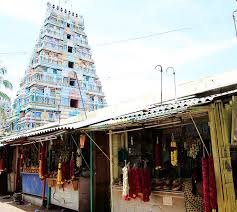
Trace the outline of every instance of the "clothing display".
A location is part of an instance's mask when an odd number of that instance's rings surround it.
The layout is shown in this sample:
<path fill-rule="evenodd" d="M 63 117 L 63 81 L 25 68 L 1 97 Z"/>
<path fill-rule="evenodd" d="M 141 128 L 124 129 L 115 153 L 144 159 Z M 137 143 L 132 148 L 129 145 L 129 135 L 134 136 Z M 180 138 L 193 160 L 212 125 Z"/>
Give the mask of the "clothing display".
<path fill-rule="evenodd" d="M 208 158 L 204 158 L 203 156 L 202 161 L 202 171 L 203 185 L 203 189 L 204 205 L 204 210 L 205 212 L 209 212 L 210 211 L 210 207 L 209 190 L 209 186 L 208 169 Z"/>
<path fill-rule="evenodd" d="M 122 169 L 123 173 L 123 185 L 122 196 L 124 200 L 129 200 L 129 190 L 128 175 L 128 167 L 127 165 Z"/>
<path fill-rule="evenodd" d="M 75 165 L 74 154 L 72 151 L 72 156 L 70 162 L 70 178 L 73 179 L 75 178 Z"/>
<path fill-rule="evenodd" d="M 214 165 L 212 156 L 202 157 L 202 170 L 203 184 L 204 202 L 204 210 L 205 212 L 209 212 L 212 209 L 217 209 L 217 200 L 216 185 L 214 171 Z"/>
<path fill-rule="evenodd" d="M 120 178 L 114 180 L 114 184 L 118 186 L 122 184 L 123 188 L 122 196 L 124 200 L 140 200 L 144 202 L 154 201 L 154 195 L 161 197 L 164 195 L 175 197 L 180 195 L 184 196 L 185 206 L 187 212 L 209 212 L 213 209 L 217 209 L 217 196 L 213 160 L 212 156 L 202 157 L 201 151 L 203 144 L 196 131 L 187 131 L 186 126 L 164 129 L 152 129 L 128 133 L 128 145 L 125 149 L 123 144 L 118 143 L 117 155 L 118 161 L 118 175 Z M 210 137 L 205 136 L 205 143 L 209 153 L 211 145 Z M 133 165 L 122 167 L 124 162 L 128 161 Z M 178 203 L 173 202 L 173 206 Z"/>
<path fill-rule="evenodd" d="M 135 167 L 127 169 L 129 168 L 126 165 L 123 169 L 123 197 L 125 200 L 129 200 L 131 198 L 139 198 L 145 202 L 149 201 L 149 197 L 151 193 L 151 180 L 150 171 L 148 167 L 140 168 Z"/>
<path fill-rule="evenodd" d="M 160 145 L 161 144 L 157 143 L 155 145 L 155 167 L 156 169 L 160 169 L 161 167 L 161 150 Z"/>
<path fill-rule="evenodd" d="M 210 208 L 213 209 L 217 209 L 217 198 L 216 183 L 214 169 L 214 165 L 213 158 L 214 157 L 210 156 L 208 158 L 208 163 L 209 171 L 208 169 L 209 177 L 209 187 L 210 203 Z"/>
<path fill-rule="evenodd" d="M 175 142 L 174 137 L 172 134 L 172 138 L 170 146 L 171 147 L 171 151 L 170 155 L 171 159 L 171 163 L 173 166 L 177 166 L 178 164 L 178 153 L 176 141 Z"/>

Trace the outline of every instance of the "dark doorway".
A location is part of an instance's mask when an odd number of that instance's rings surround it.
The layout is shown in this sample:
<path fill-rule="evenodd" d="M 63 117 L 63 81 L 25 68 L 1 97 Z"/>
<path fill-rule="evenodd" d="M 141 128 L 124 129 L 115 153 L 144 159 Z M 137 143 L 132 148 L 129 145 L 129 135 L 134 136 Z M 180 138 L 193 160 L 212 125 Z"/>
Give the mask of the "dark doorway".
<path fill-rule="evenodd" d="M 93 158 L 94 163 L 93 164 L 96 175 L 94 175 L 94 205 L 95 211 L 104 211 L 109 212 L 110 210 L 110 163 L 109 161 L 98 148 L 94 145 Z M 109 156 L 109 142 L 108 135 L 104 132 L 95 132 L 94 139 L 95 137 L 95 141 L 98 145 L 105 153 L 105 154 Z"/>

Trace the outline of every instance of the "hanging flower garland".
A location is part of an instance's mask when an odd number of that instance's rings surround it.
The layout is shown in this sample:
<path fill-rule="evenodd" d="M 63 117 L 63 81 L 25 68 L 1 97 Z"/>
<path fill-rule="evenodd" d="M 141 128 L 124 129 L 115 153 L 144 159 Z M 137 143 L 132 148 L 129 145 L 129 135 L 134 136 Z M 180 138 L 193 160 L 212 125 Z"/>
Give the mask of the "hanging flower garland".
<path fill-rule="evenodd" d="M 58 167 L 57 180 L 57 184 L 60 185 L 62 184 L 62 169 L 61 171 L 62 166 L 61 161 L 61 157 L 59 160 Z"/>
<path fill-rule="evenodd" d="M 75 178 L 75 163 L 74 156 L 74 152 L 72 152 L 72 154 L 70 162 L 70 178 L 73 179 Z"/>
<path fill-rule="evenodd" d="M 171 142 L 170 144 L 171 150 L 170 159 L 171 157 L 171 162 L 172 166 L 177 166 L 178 164 L 178 153 L 177 146 L 176 142 L 174 138 L 174 135 L 172 134 Z"/>
<path fill-rule="evenodd" d="M 122 196 L 124 200 L 129 200 L 129 190 L 128 175 L 128 167 L 129 166 L 125 165 L 122 170 L 123 174 L 123 185 Z"/>
<path fill-rule="evenodd" d="M 42 181 L 45 177 L 47 168 L 46 157 L 46 144 L 44 143 L 41 149 L 40 155 L 39 166 L 39 176 Z"/>

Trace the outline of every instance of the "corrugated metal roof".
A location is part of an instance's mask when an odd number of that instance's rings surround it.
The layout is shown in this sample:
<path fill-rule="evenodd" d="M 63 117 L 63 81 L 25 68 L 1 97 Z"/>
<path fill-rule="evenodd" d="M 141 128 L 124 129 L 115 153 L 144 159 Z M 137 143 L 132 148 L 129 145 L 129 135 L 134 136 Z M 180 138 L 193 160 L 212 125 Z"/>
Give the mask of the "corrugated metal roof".
<path fill-rule="evenodd" d="M 39 135 L 51 132 L 58 130 L 70 130 L 82 128 L 94 129 L 97 128 L 112 126 L 124 123 L 133 122 L 137 122 L 141 121 L 154 119 L 158 117 L 163 117 L 171 115 L 176 113 L 180 113 L 187 110 L 188 108 L 209 103 L 215 98 L 236 93 L 237 89 L 221 93 L 199 98 L 195 97 L 195 95 L 183 99 L 173 100 L 167 101 L 162 104 L 157 104 L 147 105 L 143 103 L 138 105 L 128 104 L 124 104 L 111 107 L 104 108 L 99 110 L 87 113 L 87 119 L 83 116 L 73 117 L 61 122 L 57 122 L 49 124 L 20 133 L 8 136 L 0 140 L 0 143 L 8 142 L 22 138 L 26 138 L 32 136 Z"/>
<path fill-rule="evenodd" d="M 233 94 L 237 92 L 237 89 L 219 94 L 216 94 L 205 97 L 199 98 L 191 97 L 190 99 L 186 99 L 175 101 L 176 100 L 169 101 L 164 104 L 160 105 L 151 105 L 146 108 L 143 110 L 132 113 L 126 115 L 118 116 L 112 119 L 102 123 L 95 124 L 89 127 L 91 129 L 99 129 L 103 128 L 104 129 L 110 126 L 112 127 L 118 125 L 122 126 L 131 123 L 137 123 L 142 122 L 145 120 L 147 122 L 159 118 L 157 117 L 162 118 L 170 116 L 175 114 L 184 112 L 188 110 L 190 108 L 196 106 L 207 104 L 211 102 L 216 98 L 227 95 Z"/>

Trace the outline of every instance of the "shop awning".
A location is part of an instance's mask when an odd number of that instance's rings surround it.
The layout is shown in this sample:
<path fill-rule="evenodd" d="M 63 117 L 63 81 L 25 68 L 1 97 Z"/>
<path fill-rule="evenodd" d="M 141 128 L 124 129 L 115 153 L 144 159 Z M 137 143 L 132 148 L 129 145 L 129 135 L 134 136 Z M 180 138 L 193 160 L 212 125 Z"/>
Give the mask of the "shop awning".
<path fill-rule="evenodd" d="M 46 125 L 12 135 L 6 137 L 0 140 L 0 144 L 3 144 L 7 142 L 16 140 L 22 138 L 26 138 L 34 136 L 53 132 L 59 130 L 68 130 L 83 129 L 92 130 L 109 129 L 114 126 L 122 125 L 127 124 L 151 121 L 160 118 L 169 117 L 175 114 L 179 113 L 183 113 L 192 107 L 207 104 L 211 102 L 216 98 L 222 97 L 228 95 L 233 95 L 237 93 L 237 89 L 233 89 L 229 91 L 221 90 L 220 89 L 219 93 L 210 95 L 205 95 L 205 97 L 201 97 L 201 94 L 196 94 L 191 96 L 180 98 L 176 100 L 170 100 L 165 102 L 161 105 L 160 103 L 156 104 L 148 104 L 144 103 L 136 104 L 124 104 L 108 107 L 91 112 L 88 112 L 86 117 L 82 113 L 80 116 L 74 117 L 58 122 L 51 123 Z"/>

